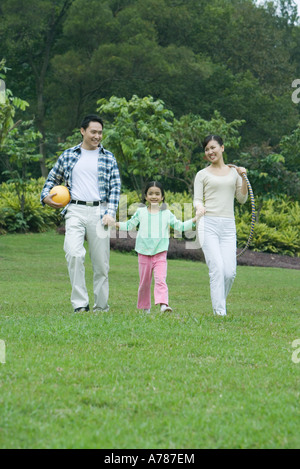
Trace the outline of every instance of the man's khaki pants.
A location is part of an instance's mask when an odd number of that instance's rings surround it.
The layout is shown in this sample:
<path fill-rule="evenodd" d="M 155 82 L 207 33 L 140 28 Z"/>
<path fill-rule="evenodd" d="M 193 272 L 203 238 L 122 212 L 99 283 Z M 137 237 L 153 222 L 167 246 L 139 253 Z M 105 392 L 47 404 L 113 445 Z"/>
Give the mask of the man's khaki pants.
<path fill-rule="evenodd" d="M 94 309 L 108 311 L 109 308 L 108 303 L 109 287 L 108 280 L 110 247 L 109 230 L 105 231 L 101 221 L 101 217 L 104 213 L 106 208 L 105 204 L 93 207 L 93 206 L 70 204 L 65 217 L 65 222 L 66 229 L 64 247 L 72 289 L 71 296 L 71 302 L 74 309 L 87 306 L 89 301 L 85 278 L 85 269 L 84 264 L 86 251 L 84 245 L 85 236 L 86 236 L 89 248 L 89 254 L 92 262 L 93 270 Z"/>

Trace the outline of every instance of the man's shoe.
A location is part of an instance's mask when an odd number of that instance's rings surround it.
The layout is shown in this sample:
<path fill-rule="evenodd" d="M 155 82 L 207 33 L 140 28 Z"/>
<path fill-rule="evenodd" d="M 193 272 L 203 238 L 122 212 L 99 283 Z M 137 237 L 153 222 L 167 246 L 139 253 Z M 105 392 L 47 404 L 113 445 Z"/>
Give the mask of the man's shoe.
<path fill-rule="evenodd" d="M 75 309 L 74 308 L 74 313 L 78 313 L 87 312 L 89 311 L 89 305 L 84 307 L 79 307 Z"/>
<path fill-rule="evenodd" d="M 94 307 L 93 310 L 94 313 L 101 312 L 109 312 L 109 306 L 106 308 L 104 308 Z"/>
<path fill-rule="evenodd" d="M 223 317 L 226 316 L 226 311 L 216 311 L 215 310 L 214 315 Z"/>

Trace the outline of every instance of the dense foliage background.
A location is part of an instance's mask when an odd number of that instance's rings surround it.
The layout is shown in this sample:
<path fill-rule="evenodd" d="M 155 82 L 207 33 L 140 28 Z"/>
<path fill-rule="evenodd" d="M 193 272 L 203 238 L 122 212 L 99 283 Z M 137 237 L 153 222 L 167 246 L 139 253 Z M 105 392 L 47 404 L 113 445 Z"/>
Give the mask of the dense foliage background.
<path fill-rule="evenodd" d="M 226 161 L 246 165 L 257 198 L 259 214 L 265 200 L 287 197 L 293 202 L 299 200 L 300 188 L 300 24 L 294 0 L 257 2 L 253 0 L 105 0 L 44 0 L 1 0 L 0 11 L 0 76 L 6 86 L 6 94 L 0 101 L 0 182 L 14 184 L 18 192 L 22 216 L 25 212 L 26 184 L 32 178 L 46 177 L 53 162 L 62 149 L 78 142 L 79 136 L 76 132 L 84 115 L 91 112 L 100 112 L 105 118 L 105 145 L 116 154 L 121 170 L 123 189 L 140 191 L 146 180 L 158 176 L 169 191 L 192 193 L 194 173 L 203 167 L 201 140 L 208 132 L 220 133 L 226 138 Z"/>

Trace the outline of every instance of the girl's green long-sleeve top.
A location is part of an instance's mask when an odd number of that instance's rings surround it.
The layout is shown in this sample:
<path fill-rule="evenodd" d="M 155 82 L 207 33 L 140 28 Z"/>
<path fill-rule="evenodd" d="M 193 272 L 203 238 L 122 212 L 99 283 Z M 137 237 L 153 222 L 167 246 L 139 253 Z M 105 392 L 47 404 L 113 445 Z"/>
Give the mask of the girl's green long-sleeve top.
<path fill-rule="evenodd" d="M 169 246 L 170 226 L 175 230 L 182 232 L 187 230 L 191 230 L 194 225 L 192 219 L 182 222 L 175 217 L 170 210 L 166 209 L 158 212 L 154 214 L 150 213 L 146 206 L 138 209 L 132 217 L 127 222 L 119 222 L 119 229 L 122 231 L 129 231 L 138 226 L 138 231 L 136 239 L 135 250 L 139 253 L 145 255 L 154 255 L 163 251 L 167 251 Z"/>

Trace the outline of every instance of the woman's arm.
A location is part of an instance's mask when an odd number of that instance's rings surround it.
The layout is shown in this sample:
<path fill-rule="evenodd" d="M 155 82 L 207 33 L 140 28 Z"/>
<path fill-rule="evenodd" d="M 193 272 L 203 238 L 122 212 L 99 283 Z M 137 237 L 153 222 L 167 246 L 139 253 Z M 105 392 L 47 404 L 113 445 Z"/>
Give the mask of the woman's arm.
<path fill-rule="evenodd" d="M 198 172 L 195 179 L 194 186 L 194 200 L 193 204 L 196 211 L 196 217 L 199 217 L 204 215 L 206 211 L 205 207 L 204 206 L 204 200 L 203 179 L 203 175 L 199 172 Z"/>
<path fill-rule="evenodd" d="M 242 174 L 247 174 L 247 172 L 246 168 L 242 167 L 237 167 L 233 165 L 227 165 L 235 168 L 238 174 L 238 176 L 236 186 L 236 197 L 238 201 L 238 202 L 242 203 L 242 204 L 246 202 L 248 197 L 248 189 L 246 180 L 242 176 Z"/>

